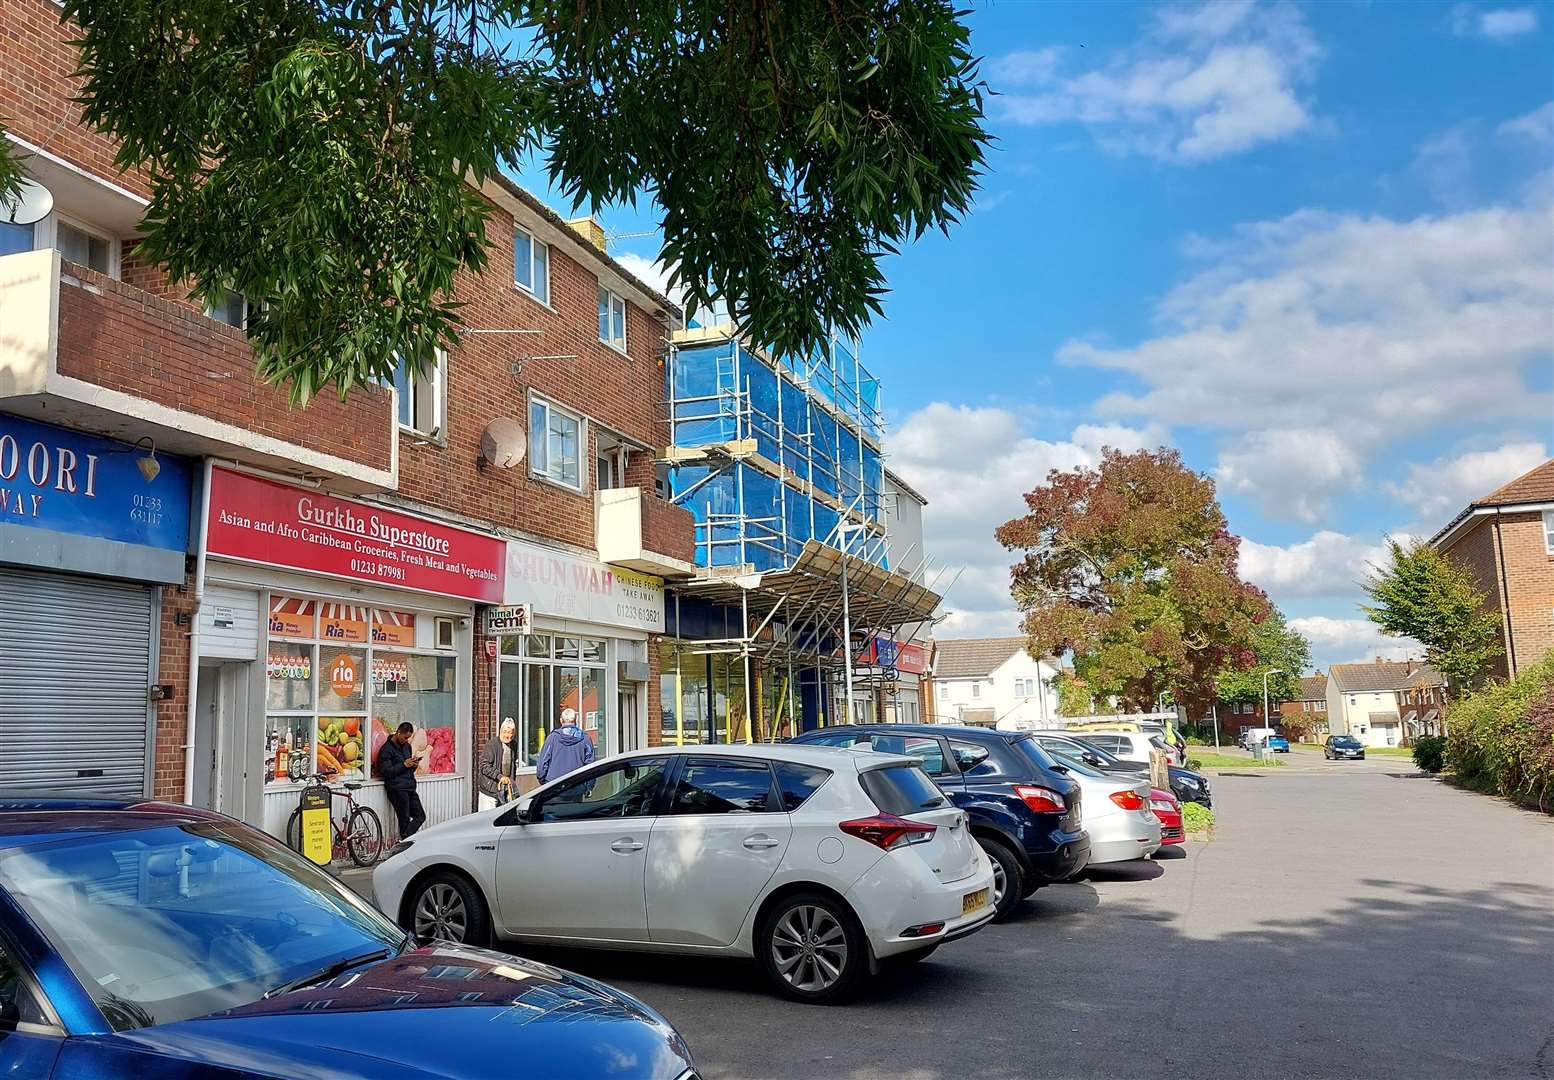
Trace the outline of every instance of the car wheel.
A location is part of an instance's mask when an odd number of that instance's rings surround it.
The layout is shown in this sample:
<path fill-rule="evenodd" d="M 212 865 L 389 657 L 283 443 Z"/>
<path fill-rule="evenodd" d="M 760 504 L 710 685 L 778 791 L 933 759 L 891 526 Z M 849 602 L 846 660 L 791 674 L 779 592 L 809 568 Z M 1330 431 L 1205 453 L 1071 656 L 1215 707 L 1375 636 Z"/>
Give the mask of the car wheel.
<path fill-rule="evenodd" d="M 844 904 L 818 893 L 799 893 L 783 899 L 763 917 L 756 945 L 758 962 L 775 991 L 789 999 L 816 1004 L 835 1004 L 847 1000 L 855 991 L 869 963 L 866 940 L 851 911 Z"/>
<path fill-rule="evenodd" d="M 1007 919 L 1026 894 L 1026 875 L 1016 855 L 1005 845 L 995 840 L 981 840 L 980 844 L 992 863 L 994 872 L 993 899 L 996 911 L 995 920 L 1001 922 Z"/>
<path fill-rule="evenodd" d="M 468 880 L 455 873 L 438 873 L 422 881 L 417 887 L 411 903 L 408 928 L 418 944 L 444 941 L 463 944 L 484 945 L 489 942 L 489 918 L 484 899 Z"/>

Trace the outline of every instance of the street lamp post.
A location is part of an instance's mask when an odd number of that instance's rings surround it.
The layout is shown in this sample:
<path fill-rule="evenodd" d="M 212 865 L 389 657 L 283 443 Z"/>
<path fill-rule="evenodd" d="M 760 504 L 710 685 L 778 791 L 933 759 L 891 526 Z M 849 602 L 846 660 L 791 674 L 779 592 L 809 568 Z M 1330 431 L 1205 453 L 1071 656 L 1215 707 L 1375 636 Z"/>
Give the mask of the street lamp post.
<path fill-rule="evenodd" d="M 1269 676 L 1283 673 L 1283 669 L 1270 669 L 1264 673 L 1263 678 L 1264 728 L 1271 731 L 1272 727 L 1269 709 Z M 1263 742 L 1266 748 L 1269 737 L 1265 735 Z"/>

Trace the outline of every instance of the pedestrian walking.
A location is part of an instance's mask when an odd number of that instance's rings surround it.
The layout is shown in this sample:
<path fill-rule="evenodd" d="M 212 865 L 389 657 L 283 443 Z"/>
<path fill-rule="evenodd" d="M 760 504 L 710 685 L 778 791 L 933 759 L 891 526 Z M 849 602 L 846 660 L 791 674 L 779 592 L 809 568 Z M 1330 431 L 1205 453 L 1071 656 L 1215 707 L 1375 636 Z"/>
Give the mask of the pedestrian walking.
<path fill-rule="evenodd" d="M 407 839 L 415 834 L 425 822 L 426 815 L 417 792 L 416 769 L 421 762 L 410 747 L 415 728 L 408 722 L 402 722 L 381 749 L 378 758 L 378 773 L 383 782 L 386 796 L 396 815 L 400 839 Z"/>
<path fill-rule="evenodd" d="M 505 803 L 513 794 L 516 760 L 516 722 L 511 718 L 505 718 L 500 725 L 499 733 L 488 741 L 482 751 L 478 764 L 479 810 L 488 810 Z"/>
<path fill-rule="evenodd" d="M 594 750 L 592 742 L 588 736 L 576 723 L 577 712 L 571 708 L 565 708 L 561 711 L 559 724 L 545 739 L 537 764 L 537 779 L 541 783 L 563 776 L 588 764 L 594 760 Z"/>

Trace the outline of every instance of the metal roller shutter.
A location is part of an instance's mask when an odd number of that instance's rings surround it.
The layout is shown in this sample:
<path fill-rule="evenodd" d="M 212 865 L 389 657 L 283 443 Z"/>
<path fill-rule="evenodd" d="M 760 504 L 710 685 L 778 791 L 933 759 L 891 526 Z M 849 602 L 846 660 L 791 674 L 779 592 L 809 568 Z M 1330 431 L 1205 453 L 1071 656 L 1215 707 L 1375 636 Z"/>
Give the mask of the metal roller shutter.
<path fill-rule="evenodd" d="M 137 797 L 147 793 L 150 665 L 153 630 L 153 592 L 149 587 L 117 581 L 81 578 L 0 567 L 0 796 L 25 793 L 64 796 Z"/>

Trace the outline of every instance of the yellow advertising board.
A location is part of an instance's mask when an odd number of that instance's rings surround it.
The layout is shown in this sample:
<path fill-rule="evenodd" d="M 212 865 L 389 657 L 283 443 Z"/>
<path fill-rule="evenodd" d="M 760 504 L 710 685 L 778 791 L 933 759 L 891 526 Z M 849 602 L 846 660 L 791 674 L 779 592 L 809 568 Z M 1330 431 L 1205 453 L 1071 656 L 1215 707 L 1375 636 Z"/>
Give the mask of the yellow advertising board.
<path fill-rule="evenodd" d="M 330 811 L 331 793 L 327 787 L 310 786 L 302 790 L 300 797 L 300 846 L 302 855 L 319 866 L 328 865 L 332 859 L 332 846 L 330 838 Z"/>

